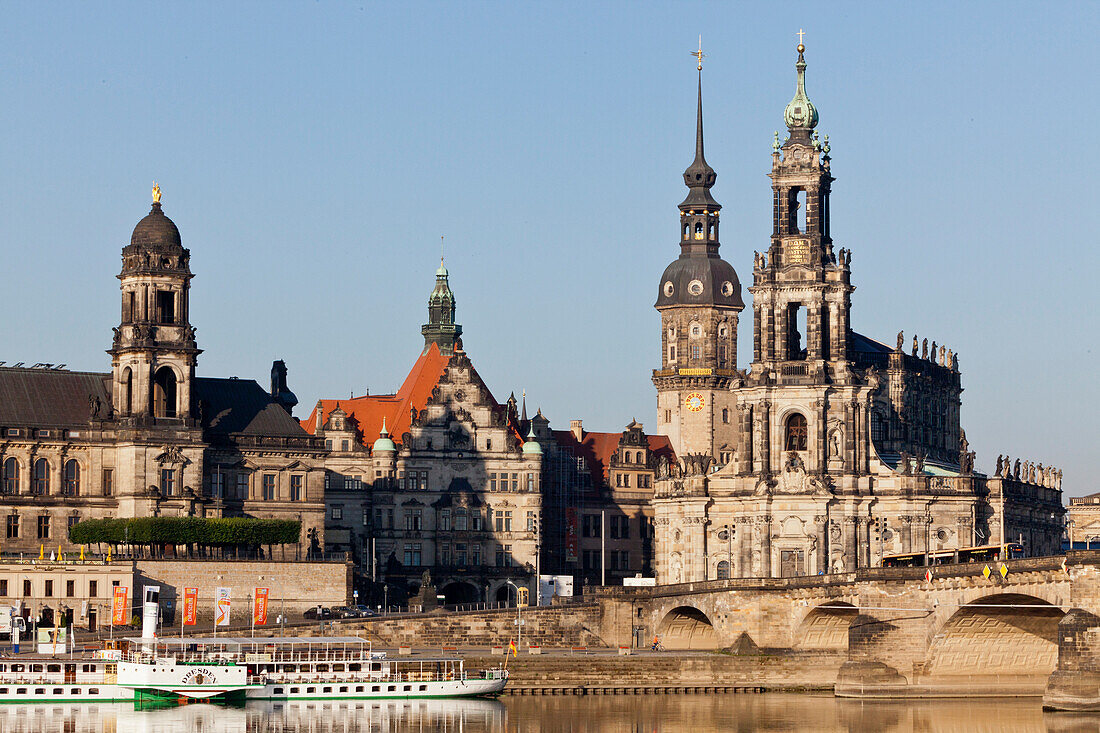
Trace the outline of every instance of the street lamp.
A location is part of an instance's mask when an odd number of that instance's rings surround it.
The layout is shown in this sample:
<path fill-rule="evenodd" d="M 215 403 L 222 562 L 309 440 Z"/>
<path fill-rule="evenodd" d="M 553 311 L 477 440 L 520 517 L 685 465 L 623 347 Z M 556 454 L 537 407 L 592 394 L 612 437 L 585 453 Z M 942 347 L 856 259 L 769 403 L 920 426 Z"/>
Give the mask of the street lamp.
<path fill-rule="evenodd" d="M 521 607 L 519 602 L 520 590 L 518 586 L 510 580 L 506 580 L 506 583 L 514 588 L 516 592 L 516 599 L 517 617 L 515 623 L 517 627 L 517 649 L 522 646 L 522 629 L 523 623 L 521 615 Z"/>

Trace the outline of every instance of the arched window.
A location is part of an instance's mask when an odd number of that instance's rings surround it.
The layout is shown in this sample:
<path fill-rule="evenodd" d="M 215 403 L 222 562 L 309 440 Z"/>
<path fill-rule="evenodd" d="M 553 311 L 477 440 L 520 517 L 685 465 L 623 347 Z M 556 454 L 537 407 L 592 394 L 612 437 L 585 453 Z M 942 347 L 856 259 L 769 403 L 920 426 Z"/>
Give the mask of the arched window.
<path fill-rule="evenodd" d="M 169 418 L 176 417 L 177 386 L 174 372 L 169 367 L 163 367 L 156 374 L 154 382 L 154 404 L 155 416 Z"/>
<path fill-rule="evenodd" d="M 729 422 L 729 412 L 728 408 L 722 408 L 722 422 L 728 424 Z"/>
<path fill-rule="evenodd" d="M 3 463 L 3 469 L 2 490 L 4 494 L 17 494 L 19 490 L 19 464 L 16 458 L 10 457 Z"/>
<path fill-rule="evenodd" d="M 713 222 L 708 225 L 708 237 L 711 241 L 715 239 L 715 226 Z"/>
<path fill-rule="evenodd" d="M 683 239 L 688 241 L 690 229 L 689 225 L 685 223 L 683 226 Z"/>
<path fill-rule="evenodd" d="M 785 434 L 784 449 L 790 451 L 805 451 L 807 448 L 807 425 L 806 418 L 799 413 L 794 413 L 787 418 L 785 428 Z"/>
<path fill-rule="evenodd" d="M 728 579 L 730 576 L 730 563 L 724 560 L 717 563 L 717 571 L 716 575 L 717 579 Z"/>
<path fill-rule="evenodd" d="M 80 466 L 76 460 L 71 459 L 65 463 L 63 473 L 62 494 L 66 496 L 77 496 L 79 493 L 80 479 Z"/>
<path fill-rule="evenodd" d="M 696 222 L 694 230 L 694 238 L 697 240 L 702 240 L 704 237 L 704 230 L 702 222 Z"/>
<path fill-rule="evenodd" d="M 123 372 L 121 382 L 121 390 L 120 401 L 127 415 L 132 414 L 132 371 L 128 366 Z"/>
<path fill-rule="evenodd" d="M 632 454 L 630 451 L 624 451 L 624 455 L 623 453 L 625 463 L 629 463 L 631 462 Z"/>
<path fill-rule="evenodd" d="M 39 495 L 47 495 L 49 492 L 49 465 L 46 459 L 40 458 L 33 463 L 32 480 L 32 493 Z"/>

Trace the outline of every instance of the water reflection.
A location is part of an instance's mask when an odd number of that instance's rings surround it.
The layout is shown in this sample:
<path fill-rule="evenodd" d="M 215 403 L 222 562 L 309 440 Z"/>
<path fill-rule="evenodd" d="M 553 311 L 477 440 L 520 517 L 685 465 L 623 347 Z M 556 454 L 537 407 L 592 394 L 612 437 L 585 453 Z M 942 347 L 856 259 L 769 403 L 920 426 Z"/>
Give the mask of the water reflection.
<path fill-rule="evenodd" d="M 719 731 L 791 731 L 926 733 L 1037 731 L 1060 733 L 1100 733 L 1100 716 L 1043 713 L 1038 699 L 931 700 L 910 702 L 837 700 L 829 695 L 736 695 L 571 697 L 509 697 L 503 702 L 487 700 L 320 701 L 250 704 L 240 709 L 198 704 L 155 710 L 137 710 L 131 705 L 0 705 L 0 733 L 365 733 L 379 731 L 438 731 L 444 733 L 586 733 L 711 733 Z"/>

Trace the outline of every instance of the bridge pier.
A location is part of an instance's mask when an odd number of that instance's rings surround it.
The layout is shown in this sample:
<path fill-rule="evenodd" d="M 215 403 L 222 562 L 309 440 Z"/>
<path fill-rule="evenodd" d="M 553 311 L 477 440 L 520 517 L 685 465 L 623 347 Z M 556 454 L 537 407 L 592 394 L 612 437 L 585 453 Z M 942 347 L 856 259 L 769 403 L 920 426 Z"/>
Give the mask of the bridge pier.
<path fill-rule="evenodd" d="M 1100 711 L 1100 617 L 1079 608 L 1073 608 L 1063 618 L 1058 627 L 1058 666 L 1049 678 L 1043 698 L 1044 709 L 1075 711 Z"/>
<path fill-rule="evenodd" d="M 903 697 L 910 694 L 909 689 L 914 680 L 914 671 L 925 658 L 933 612 L 912 610 L 889 612 L 862 612 L 856 615 L 849 627 L 848 661 L 841 666 L 834 690 L 837 697 Z M 873 602 L 862 600 L 860 606 L 874 606 Z"/>

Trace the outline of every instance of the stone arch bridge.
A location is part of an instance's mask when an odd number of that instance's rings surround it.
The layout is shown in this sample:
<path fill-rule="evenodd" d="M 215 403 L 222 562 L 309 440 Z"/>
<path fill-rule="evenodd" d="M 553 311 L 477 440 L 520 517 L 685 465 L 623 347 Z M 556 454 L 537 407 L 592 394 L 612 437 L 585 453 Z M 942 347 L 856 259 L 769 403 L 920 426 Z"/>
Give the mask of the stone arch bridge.
<path fill-rule="evenodd" d="M 923 568 L 871 568 L 849 573 L 805 577 L 719 580 L 643 588 L 602 589 L 602 634 L 609 643 L 629 644 L 631 638 L 659 636 L 668 649 L 731 649 L 735 654 L 763 650 L 823 650 L 845 655 L 834 689 L 840 696 L 887 697 L 919 695 L 1044 694 L 1049 705 L 1079 709 L 1100 704 L 1100 552 L 1091 551 L 1053 557 L 1013 560 L 989 565 L 991 571 L 986 578 L 983 563 L 936 566 L 929 581 Z"/>

